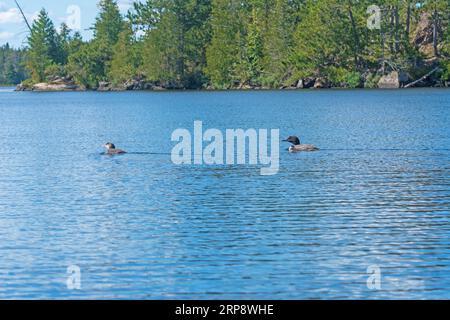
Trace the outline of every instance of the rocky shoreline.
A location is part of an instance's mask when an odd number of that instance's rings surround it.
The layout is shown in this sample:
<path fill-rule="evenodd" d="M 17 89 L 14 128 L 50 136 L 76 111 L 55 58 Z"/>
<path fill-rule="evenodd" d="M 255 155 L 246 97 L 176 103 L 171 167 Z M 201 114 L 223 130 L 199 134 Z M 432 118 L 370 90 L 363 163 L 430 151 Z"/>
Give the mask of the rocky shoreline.
<path fill-rule="evenodd" d="M 149 82 L 144 79 L 131 79 L 120 85 L 115 85 L 109 82 L 100 82 L 97 88 L 86 88 L 75 83 L 72 79 L 64 78 L 56 78 L 49 82 L 28 85 L 23 83 L 18 85 L 14 91 L 54 92 L 95 91 L 103 92 L 126 91 L 158 91 L 175 90 L 200 89 L 213 91 L 218 89 L 210 86 L 203 88 L 186 88 L 171 84 L 164 84 Z M 379 76 L 374 85 L 370 75 L 361 81 L 359 88 L 395 89 L 417 87 L 450 87 L 450 82 L 443 82 L 433 78 L 431 73 L 418 80 L 414 81 L 404 72 L 393 71 L 388 74 L 383 76 Z M 284 86 L 277 89 L 282 90 L 321 89 L 344 89 L 349 87 L 345 84 L 331 85 L 325 77 L 310 77 L 299 80 L 296 84 L 289 86 Z M 231 90 L 272 90 L 277 88 L 271 88 L 259 86 L 253 86 L 249 84 L 244 84 L 228 89 Z M 366 84 L 370 81 L 372 81 L 371 85 Z"/>

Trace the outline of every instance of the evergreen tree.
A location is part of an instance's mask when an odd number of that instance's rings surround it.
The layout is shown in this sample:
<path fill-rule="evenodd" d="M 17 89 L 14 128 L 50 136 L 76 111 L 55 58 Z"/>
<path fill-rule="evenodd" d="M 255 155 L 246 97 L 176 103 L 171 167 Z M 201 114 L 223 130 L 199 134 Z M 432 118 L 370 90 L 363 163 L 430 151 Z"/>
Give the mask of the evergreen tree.
<path fill-rule="evenodd" d="M 251 84 L 257 85 L 260 84 L 260 78 L 262 70 L 263 50 L 263 42 L 261 26 L 260 24 L 258 10 L 257 6 L 252 8 L 251 19 L 248 29 L 247 44 L 247 55 L 249 72 L 248 73 L 250 77 L 248 80 Z"/>
<path fill-rule="evenodd" d="M 119 35 L 122 31 L 124 27 L 124 22 L 123 18 L 120 13 L 119 8 L 116 1 L 112 0 L 101 0 L 98 5 L 100 11 L 96 19 L 93 30 L 95 40 L 101 43 L 102 47 L 111 47 L 115 45 L 118 41 Z"/>
<path fill-rule="evenodd" d="M 7 42 L 6 44 L 0 47 L 0 84 L 4 85 L 8 85 L 17 84 L 26 79 L 27 75 L 24 67 L 25 57 L 25 51 L 11 48 Z"/>
<path fill-rule="evenodd" d="M 289 0 L 275 0 L 274 4 L 268 11 L 265 17 L 265 24 L 267 27 L 264 34 L 264 43 L 262 85 L 269 87 L 279 87 L 283 85 L 285 81 L 289 78 L 291 71 L 289 67 L 289 58 L 293 40 L 292 35 L 295 29 L 296 22 L 289 11 Z"/>
<path fill-rule="evenodd" d="M 111 61 L 113 54 L 113 49 L 119 38 L 119 34 L 124 30 L 124 21 L 121 15 L 116 1 L 110 0 L 101 0 L 99 4 L 100 11 L 96 19 L 94 26 L 94 38 L 91 42 L 84 44 L 75 52 L 69 56 L 68 70 L 69 74 L 75 78 L 79 83 L 90 88 L 96 88 L 99 82 L 108 80 L 107 75 L 109 71 Z M 74 44 L 78 46 L 79 42 Z"/>
<path fill-rule="evenodd" d="M 206 86 L 217 88 L 236 88 L 250 86 L 273 88 L 294 85 L 301 77 L 324 78 L 332 86 L 358 87 L 364 82 L 370 86 L 376 85 L 378 78 L 392 70 L 405 71 L 414 79 L 434 70 L 439 63 L 442 69 L 432 77 L 448 81 L 450 73 L 449 55 L 448 0 L 417 1 L 407 0 L 231 0 L 150 0 L 135 2 L 125 18 L 121 16 L 116 0 L 100 0 L 99 13 L 93 26 L 93 39 L 84 43 L 78 33 L 73 34 L 64 23 L 58 35 L 46 12 L 42 10 L 34 23 L 28 40 L 27 65 L 32 82 L 51 80 L 56 75 L 70 75 L 79 83 L 95 89 L 102 80 L 119 85 L 133 78 L 142 77 L 169 88 L 198 88 Z M 18 66 L 23 54 L 18 54 L 11 59 L 9 48 L 5 48 L 0 56 L 2 82 L 25 76 Z M 368 7 L 375 4 L 381 9 L 380 28 L 368 28 L 367 23 L 369 16 Z"/>
<path fill-rule="evenodd" d="M 108 79 L 114 84 L 122 84 L 137 75 L 140 62 L 140 57 L 137 50 L 137 45 L 134 40 L 134 34 L 130 24 L 129 23 L 119 35 L 119 38 L 113 49 L 113 55 L 108 75 Z"/>
<path fill-rule="evenodd" d="M 241 17 L 243 16 L 241 2 L 237 0 L 213 0 L 211 17 L 212 31 L 212 39 L 210 44 L 207 49 L 207 65 L 205 69 L 206 74 L 210 79 L 211 83 L 218 88 L 229 88 L 235 85 L 236 80 L 233 74 L 240 59 L 240 55 L 242 47 L 240 39 L 244 31 L 244 25 Z"/>
<path fill-rule="evenodd" d="M 52 22 L 47 13 L 43 8 L 39 14 L 37 19 L 33 23 L 30 35 L 28 38 L 28 47 L 29 45 L 27 66 L 30 72 L 31 76 L 33 82 L 40 82 L 46 80 L 46 69 L 53 64 L 63 63 L 64 62 L 61 55 L 62 50 L 60 44 L 57 33 Z"/>
<path fill-rule="evenodd" d="M 202 71 L 206 63 L 206 46 L 209 41 L 210 35 L 210 30 L 208 20 L 210 14 L 211 6 L 209 0 L 166 0 L 164 1 L 158 1 L 159 8 L 155 8 L 155 3 L 149 1 L 152 7 L 155 12 L 160 12 L 156 24 L 148 30 L 144 42 L 144 55 L 143 59 L 144 65 L 143 69 L 149 79 L 162 82 L 170 86 L 194 88 L 198 87 L 203 83 L 202 75 Z"/>

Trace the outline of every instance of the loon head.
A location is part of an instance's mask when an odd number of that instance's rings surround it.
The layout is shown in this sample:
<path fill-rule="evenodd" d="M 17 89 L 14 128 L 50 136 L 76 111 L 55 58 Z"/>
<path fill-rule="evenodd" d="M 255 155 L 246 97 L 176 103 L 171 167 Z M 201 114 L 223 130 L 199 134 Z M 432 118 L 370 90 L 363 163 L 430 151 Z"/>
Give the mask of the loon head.
<path fill-rule="evenodd" d="M 109 142 L 105 144 L 104 147 L 108 150 L 112 150 L 116 149 L 115 145 L 112 143 Z"/>
<path fill-rule="evenodd" d="M 300 139 L 296 136 L 290 136 L 286 139 L 282 141 L 287 142 L 289 142 L 294 145 L 300 145 L 301 143 L 300 144 Z"/>
<path fill-rule="evenodd" d="M 117 149 L 115 145 L 112 143 L 106 143 L 104 146 L 107 150 L 106 154 L 111 155 L 121 155 L 126 153 L 126 151 L 119 149 Z"/>

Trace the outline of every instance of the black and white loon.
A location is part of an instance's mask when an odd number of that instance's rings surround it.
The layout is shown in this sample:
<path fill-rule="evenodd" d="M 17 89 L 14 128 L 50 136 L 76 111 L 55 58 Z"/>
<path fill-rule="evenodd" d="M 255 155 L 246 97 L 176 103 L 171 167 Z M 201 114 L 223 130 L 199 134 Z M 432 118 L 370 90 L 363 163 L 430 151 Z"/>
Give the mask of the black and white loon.
<path fill-rule="evenodd" d="M 113 143 L 106 143 L 104 146 L 107 150 L 106 154 L 111 155 L 115 155 L 126 154 L 126 152 L 120 149 L 117 149 Z"/>
<path fill-rule="evenodd" d="M 321 150 L 317 147 L 313 145 L 309 144 L 301 144 L 300 139 L 296 136 L 290 136 L 286 139 L 282 141 L 286 142 L 290 142 L 292 144 L 289 149 L 289 152 L 293 153 L 298 152 L 310 152 L 317 151 Z"/>

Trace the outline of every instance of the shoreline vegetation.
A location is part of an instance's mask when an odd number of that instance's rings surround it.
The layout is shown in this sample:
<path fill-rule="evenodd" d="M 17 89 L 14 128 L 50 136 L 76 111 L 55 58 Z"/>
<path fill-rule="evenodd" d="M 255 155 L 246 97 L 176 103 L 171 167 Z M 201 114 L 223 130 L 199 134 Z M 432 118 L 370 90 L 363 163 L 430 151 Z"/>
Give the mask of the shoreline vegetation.
<path fill-rule="evenodd" d="M 100 0 L 99 13 L 93 26 L 93 38 L 85 42 L 79 33 L 71 30 L 63 22 L 58 32 L 44 8 L 40 12 L 38 18 L 31 24 L 26 48 L 18 50 L 15 61 L 7 68 L 19 72 L 22 65 L 25 69 L 24 80 L 16 87 L 18 91 L 60 91 L 191 90 L 222 90 L 367 88 L 450 87 L 450 40 L 448 0 L 420 1 L 382 0 L 378 1 L 304 0 L 249 0 L 244 2 L 235 0 L 150 0 L 135 2 L 127 14 L 121 15 L 116 0 Z"/>

